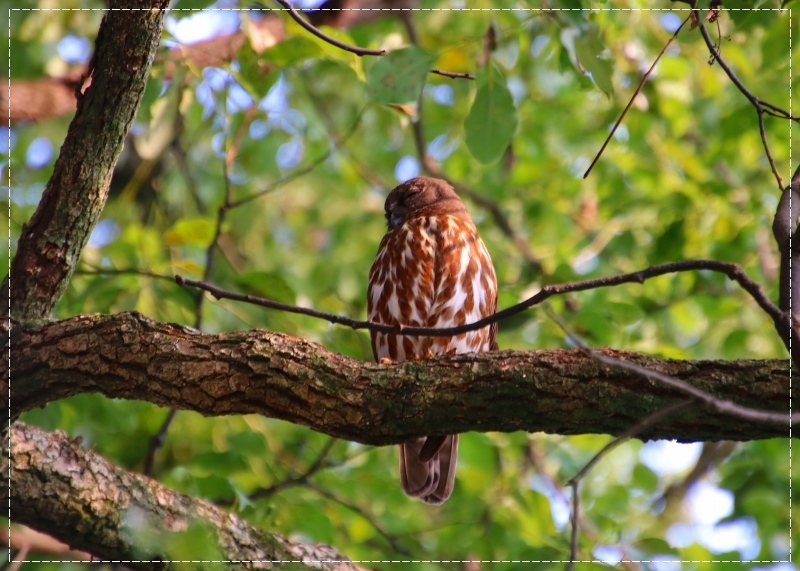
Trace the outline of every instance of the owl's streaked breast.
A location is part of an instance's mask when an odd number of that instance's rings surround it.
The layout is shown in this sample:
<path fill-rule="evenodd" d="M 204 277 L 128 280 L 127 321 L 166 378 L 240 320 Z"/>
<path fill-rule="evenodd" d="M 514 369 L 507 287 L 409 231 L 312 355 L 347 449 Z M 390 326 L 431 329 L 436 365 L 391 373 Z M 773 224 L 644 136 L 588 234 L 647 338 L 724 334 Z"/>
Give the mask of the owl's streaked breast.
<path fill-rule="evenodd" d="M 497 294 L 496 279 L 490 256 L 468 216 L 441 215 L 412 218 L 390 232 L 384 237 L 370 272 L 368 298 L 368 315 L 370 320 L 382 323 L 409 326 L 446 327 L 472 322 L 495 312 Z M 426 358 L 431 355 L 487 351 L 494 348 L 495 326 L 452 337 L 414 337 L 371 333 L 373 349 L 376 359 L 387 358 L 398 361 Z"/>

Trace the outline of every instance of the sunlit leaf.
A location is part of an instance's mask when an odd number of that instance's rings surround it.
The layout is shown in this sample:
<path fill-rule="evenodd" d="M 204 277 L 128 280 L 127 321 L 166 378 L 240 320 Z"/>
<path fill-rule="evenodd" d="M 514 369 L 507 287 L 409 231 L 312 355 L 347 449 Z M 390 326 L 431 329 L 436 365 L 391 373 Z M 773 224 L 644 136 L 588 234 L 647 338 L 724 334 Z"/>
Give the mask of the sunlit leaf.
<path fill-rule="evenodd" d="M 434 54 L 417 47 L 411 47 L 389 52 L 368 69 L 366 89 L 368 97 L 377 103 L 385 104 L 394 103 L 404 103 L 414 101 L 418 98 L 432 63 L 436 59 Z"/>
<path fill-rule="evenodd" d="M 479 87 L 470 111 L 464 123 L 467 145 L 472 155 L 481 163 L 490 164 L 498 161 L 505 151 L 514 135 L 518 121 L 516 107 L 503 75 L 496 66 L 491 65 L 479 80 Z"/>

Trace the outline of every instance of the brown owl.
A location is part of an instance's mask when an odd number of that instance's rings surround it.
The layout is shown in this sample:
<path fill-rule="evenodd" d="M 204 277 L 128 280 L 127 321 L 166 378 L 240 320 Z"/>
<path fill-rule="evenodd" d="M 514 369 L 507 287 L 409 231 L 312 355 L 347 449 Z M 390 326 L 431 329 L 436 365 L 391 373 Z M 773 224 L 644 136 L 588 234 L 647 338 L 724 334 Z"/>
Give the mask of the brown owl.
<path fill-rule="evenodd" d="M 451 186 L 446 181 L 419 176 L 400 185 L 387 196 L 385 207 L 388 230 L 381 243 L 369 275 L 368 314 L 371 321 L 385 324 L 442 328 L 470 323 L 495 313 L 497 305 L 497 283 L 492 261 L 465 206 Z M 441 504 L 452 494 L 457 457 L 458 435 L 419 437 L 400 445 L 400 476 L 404 493 L 432 504 Z M 482 352 L 496 349 L 497 323 L 479 330 L 448 337 L 407 336 L 370 332 L 375 360 L 387 359 L 394 361 L 419 360 L 435 355 Z"/>

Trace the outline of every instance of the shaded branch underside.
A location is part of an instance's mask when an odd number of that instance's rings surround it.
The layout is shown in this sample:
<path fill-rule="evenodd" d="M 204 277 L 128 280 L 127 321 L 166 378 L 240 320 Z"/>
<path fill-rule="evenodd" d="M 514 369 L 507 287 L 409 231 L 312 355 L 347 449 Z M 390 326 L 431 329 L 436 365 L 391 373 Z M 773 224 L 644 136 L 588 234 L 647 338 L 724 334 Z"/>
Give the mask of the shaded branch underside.
<path fill-rule="evenodd" d="M 112 315 L 79 316 L 30 330 L 17 326 L 12 335 L 11 401 L 13 418 L 26 411 L 75 394 L 97 392 L 111 398 L 135 399 L 212 416 L 255 413 L 292 422 L 332 436 L 374 445 L 393 444 L 424 434 L 523 430 L 567 434 L 594 433 L 620 434 L 643 417 L 687 397 L 680 393 L 630 372 L 610 367 L 577 350 L 516 351 L 437 357 L 427 361 L 383 365 L 358 361 L 329 351 L 312 342 L 276 333 L 258 330 L 207 335 L 180 325 L 156 322 L 135 312 Z M 787 412 L 789 407 L 789 366 L 786 360 L 673 361 L 606 349 L 601 352 L 677 378 L 717 397 L 756 409 Z M 788 436 L 788 425 L 752 424 L 697 405 L 671 417 L 642 433 L 641 438 L 672 438 L 680 440 L 746 440 Z"/>

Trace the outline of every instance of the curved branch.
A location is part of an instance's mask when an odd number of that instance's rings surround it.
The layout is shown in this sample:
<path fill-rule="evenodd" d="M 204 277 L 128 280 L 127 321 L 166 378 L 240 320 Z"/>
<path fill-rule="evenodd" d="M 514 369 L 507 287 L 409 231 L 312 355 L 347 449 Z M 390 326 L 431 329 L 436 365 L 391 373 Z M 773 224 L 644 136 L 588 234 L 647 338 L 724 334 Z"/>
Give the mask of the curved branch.
<path fill-rule="evenodd" d="M 193 280 L 176 275 L 175 279 L 179 286 L 188 285 L 208 292 L 218 299 L 229 299 L 287 312 L 309 316 L 357 329 L 365 329 L 384 333 L 414 336 L 450 336 L 480 329 L 516 315 L 543 302 L 553 296 L 562 294 L 630 283 L 642 283 L 648 279 L 668 274 L 686 271 L 709 270 L 725 274 L 730 279 L 739 283 L 742 287 L 772 319 L 779 334 L 785 330 L 786 314 L 772 303 L 757 283 L 750 278 L 738 264 L 713 260 L 685 260 L 656 265 L 631 273 L 545 286 L 537 293 L 524 301 L 477 321 L 459 326 L 440 328 L 389 325 L 360 320 L 307 308 L 292 305 L 256 296 L 227 291 L 205 282 Z"/>
<path fill-rule="evenodd" d="M 343 50 L 361 56 L 369 55 L 376 56 L 380 56 L 385 54 L 386 50 L 381 49 L 377 50 L 362 48 L 344 43 L 326 34 L 308 22 L 292 7 L 291 3 L 286 0 L 276 0 L 300 26 L 315 36 L 330 44 Z"/>
<path fill-rule="evenodd" d="M 138 2 L 112 2 L 101 23 L 90 68 L 91 84 L 78 98 L 77 110 L 36 212 L 21 233 L 10 273 L 3 282 L 0 298 L 8 299 L 10 287 L 12 313 L 17 320 L 34 322 L 46 318 L 58 302 L 66 288 L 84 246 L 104 207 L 113 169 L 140 102 L 162 32 L 164 12 L 169 0 L 138 0 Z"/>
<path fill-rule="evenodd" d="M 80 316 L 45 325 L 37 330 L 14 329 L 11 340 L 16 353 L 12 361 L 12 415 L 79 393 L 99 392 L 111 398 L 136 399 L 211 415 L 256 413 L 293 422 L 336 437 L 377 445 L 397 443 L 425 434 L 497 431 L 543 431 L 562 434 L 597 433 L 621 434 L 636 421 L 683 398 L 680 392 L 634 373 L 605 365 L 580 350 L 489 353 L 438 357 L 427 361 L 383 365 L 358 361 L 328 351 L 309 341 L 260 330 L 207 335 L 179 325 L 159 323 L 134 312 L 108 316 Z M 601 352 L 683 381 L 715 397 L 762 410 L 785 412 L 788 407 L 789 371 L 787 361 L 671 361 L 605 349 Z M 744 440 L 787 436 L 789 426 L 744 422 L 713 410 L 693 407 L 644 432 L 644 438 L 674 438 L 685 441 L 710 440 Z"/>
<path fill-rule="evenodd" d="M 79 549 L 85 550 L 107 562 L 120 562 L 137 569 L 173 569 L 172 560 L 176 558 L 168 548 L 181 533 L 204 533 L 215 548 L 216 557 L 203 557 L 204 561 L 180 561 L 199 569 L 220 569 L 219 562 L 248 563 L 250 568 L 275 568 L 275 562 L 293 563 L 299 569 L 319 569 L 331 571 L 356 571 L 361 568 L 351 563 L 329 546 L 304 544 L 256 528 L 237 516 L 205 502 L 174 491 L 153 480 L 121 469 L 62 433 L 47 433 L 35 427 L 16 422 L 10 428 L 10 455 L 3 454 L 2 470 L 11 475 L 10 486 L 1 486 L 0 501 L 10 502 L 12 519 L 46 533 Z"/>

